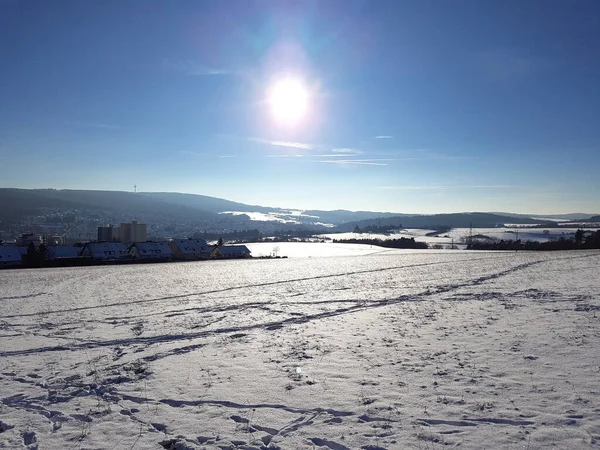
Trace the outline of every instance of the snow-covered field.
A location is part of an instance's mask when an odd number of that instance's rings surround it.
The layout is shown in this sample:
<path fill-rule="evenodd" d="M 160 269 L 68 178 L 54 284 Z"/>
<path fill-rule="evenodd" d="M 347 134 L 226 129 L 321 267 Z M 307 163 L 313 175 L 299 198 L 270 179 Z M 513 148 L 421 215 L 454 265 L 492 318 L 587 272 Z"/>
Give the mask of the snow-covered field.
<path fill-rule="evenodd" d="M 239 260 L 129 266 L 0 271 L 0 447 L 10 449 L 230 449 L 439 449 L 453 446 L 468 449 L 579 449 L 600 448 L 600 252 L 496 253 L 455 251 L 382 252 L 377 254 L 272 260 Z"/>
<path fill-rule="evenodd" d="M 320 257 L 364 255 L 390 251 L 390 249 L 377 246 L 358 244 L 346 244 L 326 242 L 262 242 L 245 244 L 251 251 L 251 254 L 255 257 L 275 255 L 276 256 L 299 257 Z"/>
<path fill-rule="evenodd" d="M 352 232 L 340 233 L 332 233 L 319 235 L 319 237 L 330 239 L 380 239 L 384 240 L 388 239 L 413 238 L 417 241 L 421 242 L 425 242 L 431 245 L 439 244 L 441 245 L 456 244 L 461 248 L 466 247 L 459 245 L 468 242 L 469 235 L 478 236 L 486 236 L 489 238 L 497 240 L 515 240 L 545 242 L 561 238 L 572 239 L 578 228 L 549 228 L 545 229 L 541 228 L 521 227 L 497 227 L 495 228 L 453 228 L 446 232 L 441 232 L 437 234 L 428 236 L 428 234 L 434 234 L 437 230 L 427 229 L 403 229 L 389 234 L 367 233 L 356 233 Z M 589 228 L 582 227 L 584 230 Z"/>

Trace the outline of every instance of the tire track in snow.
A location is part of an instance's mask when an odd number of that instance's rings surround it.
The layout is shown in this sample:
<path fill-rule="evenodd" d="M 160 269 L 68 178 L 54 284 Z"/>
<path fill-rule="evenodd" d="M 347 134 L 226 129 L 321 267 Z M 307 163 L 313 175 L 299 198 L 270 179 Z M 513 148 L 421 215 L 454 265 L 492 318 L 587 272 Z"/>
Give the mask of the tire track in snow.
<path fill-rule="evenodd" d="M 463 287 L 480 285 L 485 282 L 546 262 L 546 260 L 538 260 L 521 264 L 505 270 L 476 278 L 466 282 L 443 286 L 437 289 L 430 290 L 414 295 L 406 295 L 390 299 L 377 300 L 373 301 L 356 300 L 354 305 L 347 307 L 308 315 L 296 316 L 285 319 L 269 322 L 264 322 L 240 326 L 228 327 L 191 333 L 168 334 L 152 336 L 142 336 L 124 339 L 116 339 L 105 341 L 90 341 L 86 343 L 74 344 L 68 346 L 62 345 L 0 352 L 0 356 L 18 356 L 22 355 L 82 349 L 109 347 L 140 344 L 153 344 L 168 343 L 185 340 L 191 340 L 217 334 L 227 334 L 238 333 L 257 329 L 270 330 L 279 329 L 287 325 L 299 324 L 355 312 L 406 302 L 417 302 L 432 296 L 456 290 Z"/>
<path fill-rule="evenodd" d="M 464 261 L 482 261 L 500 258 L 498 255 L 492 257 L 488 257 L 469 259 L 456 259 L 445 261 L 413 264 L 356 271 L 299 278 L 261 283 L 236 286 L 193 293 L 184 294 L 172 296 L 166 296 L 153 299 L 145 299 L 122 302 L 109 303 L 100 305 L 80 307 L 60 310 L 41 311 L 32 313 L 18 314 L 0 316 L 0 319 L 16 318 L 23 317 L 32 317 L 40 315 L 57 314 L 124 306 L 137 304 L 158 302 L 166 300 L 171 300 L 182 299 L 195 296 L 199 296 L 251 288 L 277 285 L 297 282 L 348 276 L 362 274 L 390 271 L 408 268 L 452 264 Z"/>

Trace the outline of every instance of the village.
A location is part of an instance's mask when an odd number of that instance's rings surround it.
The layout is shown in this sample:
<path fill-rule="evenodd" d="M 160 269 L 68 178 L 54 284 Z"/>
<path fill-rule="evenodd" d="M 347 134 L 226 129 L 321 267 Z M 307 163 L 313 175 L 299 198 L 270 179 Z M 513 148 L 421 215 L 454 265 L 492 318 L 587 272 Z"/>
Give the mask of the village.
<path fill-rule="evenodd" d="M 147 240 L 146 225 L 135 221 L 117 226 L 98 227 L 98 240 L 67 245 L 57 236 L 51 236 L 24 234 L 13 243 L 1 243 L 0 248 L 0 268 L 76 266 L 85 265 L 120 264 L 180 261 L 194 261 L 216 259 L 238 259 L 251 257 L 251 251 L 244 245 L 224 245 L 221 239 L 212 245 L 202 239 L 187 238 L 183 239 L 172 238 L 159 241 Z"/>

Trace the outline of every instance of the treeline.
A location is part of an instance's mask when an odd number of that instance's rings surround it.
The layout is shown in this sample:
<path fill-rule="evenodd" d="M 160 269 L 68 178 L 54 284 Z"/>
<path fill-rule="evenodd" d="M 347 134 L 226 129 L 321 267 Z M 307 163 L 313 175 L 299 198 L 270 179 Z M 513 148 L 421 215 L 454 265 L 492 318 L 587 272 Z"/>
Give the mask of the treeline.
<path fill-rule="evenodd" d="M 44 266 L 48 259 L 48 252 L 47 247 L 44 243 L 40 244 L 37 248 L 31 241 L 27 248 L 26 254 L 22 256 L 22 262 L 25 267 L 40 267 Z"/>
<path fill-rule="evenodd" d="M 294 229 L 274 231 L 272 234 L 274 237 L 283 239 L 288 238 L 307 238 L 312 237 L 315 233 L 315 229 L 301 228 L 297 228 L 299 229 Z"/>
<path fill-rule="evenodd" d="M 345 239 L 333 240 L 333 243 L 340 243 L 361 244 L 374 245 L 387 248 L 408 249 L 427 249 L 428 247 L 427 243 L 423 242 L 418 242 L 413 238 L 406 238 L 402 237 L 398 239 L 383 240 L 381 239 Z"/>
<path fill-rule="evenodd" d="M 401 224 L 397 225 L 370 225 L 362 227 L 362 228 L 357 225 L 354 228 L 354 233 L 377 233 L 382 234 L 389 233 L 395 230 L 403 228 Z"/>
<path fill-rule="evenodd" d="M 208 232 L 196 233 L 193 236 L 194 239 L 203 239 L 207 241 L 220 239 L 227 240 L 253 239 L 257 239 L 261 237 L 261 234 L 258 229 L 247 229 L 245 230 L 234 230 L 233 232 L 219 233 Z"/>
<path fill-rule="evenodd" d="M 561 237 L 557 240 L 553 240 L 545 242 L 513 240 L 487 241 L 475 241 L 468 244 L 467 249 L 478 250 L 523 250 L 544 251 L 567 250 L 592 249 L 600 249 L 600 230 L 593 232 L 585 232 L 582 230 L 577 230 L 574 237 L 570 239 Z"/>
<path fill-rule="evenodd" d="M 198 232 L 191 236 L 195 239 L 203 239 L 207 241 L 222 239 L 225 241 L 252 242 L 260 242 L 265 236 L 257 229 L 246 229 L 244 230 L 235 230 L 232 232 L 217 233 L 219 232 Z M 273 231 L 268 235 L 275 238 L 280 241 L 292 240 L 295 238 L 307 238 L 312 237 L 315 233 L 315 229 L 301 228 L 296 229 L 282 230 Z M 270 237 L 269 241 L 273 241 Z"/>

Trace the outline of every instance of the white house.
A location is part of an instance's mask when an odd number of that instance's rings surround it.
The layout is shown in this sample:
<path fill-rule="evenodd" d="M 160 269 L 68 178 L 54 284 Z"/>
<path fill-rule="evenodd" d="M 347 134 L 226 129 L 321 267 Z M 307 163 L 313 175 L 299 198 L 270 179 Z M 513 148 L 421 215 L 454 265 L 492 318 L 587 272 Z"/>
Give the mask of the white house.
<path fill-rule="evenodd" d="M 80 256 L 86 256 L 100 260 L 113 260 L 124 259 L 128 257 L 128 253 L 127 246 L 120 242 L 91 242 L 84 245 Z"/>
<path fill-rule="evenodd" d="M 17 266 L 21 264 L 23 255 L 26 254 L 26 247 L 24 247 L 13 245 L 0 245 L 0 266 Z"/>
<path fill-rule="evenodd" d="M 205 259 L 209 258 L 210 254 L 213 249 L 203 239 L 175 239 L 168 242 L 173 254 L 176 259 L 190 260 Z"/>
<path fill-rule="evenodd" d="M 244 245 L 230 245 L 226 246 L 222 246 L 216 247 L 213 251 L 212 256 L 219 258 L 247 258 L 251 256 L 250 250 Z"/>
<path fill-rule="evenodd" d="M 49 246 L 47 249 L 47 255 L 49 260 L 66 259 L 76 258 L 80 256 L 81 248 L 72 246 L 61 245 L 57 246 Z"/>
<path fill-rule="evenodd" d="M 173 253 L 167 242 L 134 242 L 129 248 L 129 256 L 141 260 L 169 260 L 173 258 Z"/>

